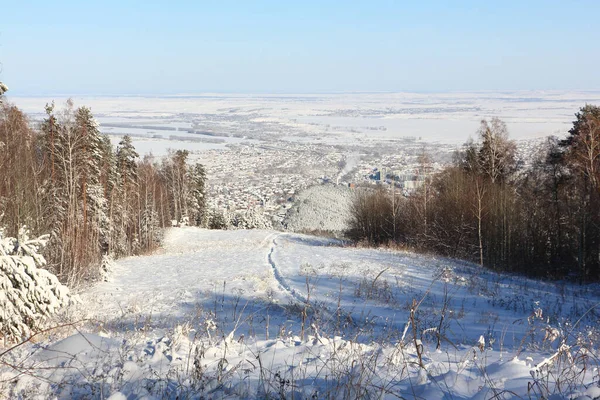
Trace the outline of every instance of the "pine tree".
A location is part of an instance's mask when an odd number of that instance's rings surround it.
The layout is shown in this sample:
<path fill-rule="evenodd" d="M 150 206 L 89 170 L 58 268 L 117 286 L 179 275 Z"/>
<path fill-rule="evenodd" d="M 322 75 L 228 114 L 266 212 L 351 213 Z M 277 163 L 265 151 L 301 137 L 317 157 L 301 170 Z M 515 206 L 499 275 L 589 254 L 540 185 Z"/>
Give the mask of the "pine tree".
<path fill-rule="evenodd" d="M 68 100 L 65 108 L 57 117 L 54 113 L 54 105 L 48 105 L 46 109 L 47 117 L 41 125 L 42 134 L 41 139 L 43 164 L 48 166 L 48 175 L 43 185 L 44 201 L 49 207 L 50 213 L 45 220 L 45 225 L 51 233 L 51 244 L 49 254 L 50 265 L 64 282 L 75 283 L 94 271 L 89 269 L 99 264 L 101 257 L 101 236 L 106 234 L 107 217 L 108 205 L 100 184 L 100 171 L 102 163 L 102 141 L 97 124 L 88 108 L 84 107 L 74 110 L 72 101 Z"/>
<path fill-rule="evenodd" d="M 190 153 L 186 150 L 179 150 L 169 153 L 168 158 L 163 161 L 163 165 L 162 172 L 169 189 L 170 197 L 170 204 L 171 214 L 174 220 L 181 222 L 185 220 L 189 220 L 188 209 L 188 176 L 187 159 Z"/>
<path fill-rule="evenodd" d="M 18 238 L 4 237 L 4 232 L 0 228 L 0 335 L 9 340 L 14 340 L 30 335 L 31 331 L 39 328 L 46 318 L 50 316 L 64 306 L 69 304 L 72 300 L 68 288 L 62 285 L 55 276 L 43 268 L 46 262 L 40 251 L 47 244 L 49 237 L 45 235 L 35 239 L 29 239 L 27 230 L 23 227 L 20 231 Z"/>
<path fill-rule="evenodd" d="M 78 175 L 79 179 L 78 189 L 81 206 L 81 218 L 83 222 L 80 232 L 80 236 L 85 238 L 86 242 L 79 245 L 83 252 L 82 256 L 84 264 L 97 264 L 100 260 L 100 246 L 107 233 L 105 229 L 108 225 L 108 205 L 100 183 L 103 150 L 102 145 L 102 139 L 97 123 L 88 107 L 79 107 L 75 113 L 75 123 L 74 130 L 79 139 Z"/>
<path fill-rule="evenodd" d="M 53 183 L 56 179 L 56 162 L 58 133 L 60 129 L 57 119 L 54 113 L 55 105 L 53 101 L 51 104 L 46 104 L 45 109 L 46 116 L 41 125 L 41 137 L 42 149 L 44 153 L 44 161 L 50 170 L 50 176 Z"/>
<path fill-rule="evenodd" d="M 115 230 L 115 236 L 113 239 L 113 250 L 116 255 L 121 255 L 130 254 L 132 250 L 134 240 L 139 234 L 139 215 L 140 211 L 139 202 L 138 183 L 137 160 L 139 156 L 132 143 L 130 136 L 125 135 L 118 145 L 116 153 L 117 182 L 117 206 L 111 213 Z"/>
<path fill-rule="evenodd" d="M 206 175 L 205 170 L 202 164 L 197 163 L 190 167 L 187 175 L 188 197 L 187 203 L 190 215 L 190 219 L 196 226 L 206 226 L 207 222 L 205 188 Z"/>
<path fill-rule="evenodd" d="M 139 156 L 134 147 L 130 135 L 125 135 L 119 143 L 116 154 L 117 167 L 120 178 L 121 187 L 131 190 L 137 183 L 137 160 Z"/>
<path fill-rule="evenodd" d="M 42 154 L 42 165 L 47 174 L 44 178 L 42 185 L 43 202 L 46 206 L 47 214 L 42 217 L 44 224 L 43 231 L 50 232 L 50 240 L 51 244 L 48 256 L 50 268 L 57 272 L 60 272 L 58 265 L 61 261 L 62 233 L 66 219 L 67 203 L 65 196 L 64 189 L 63 174 L 59 174 L 59 166 L 58 162 L 60 145 L 59 139 L 62 128 L 58 121 L 54 112 L 55 108 L 54 102 L 45 106 L 46 117 L 43 121 L 40 127 L 41 132 L 39 141 Z"/>
<path fill-rule="evenodd" d="M 102 162 L 102 141 L 97 122 L 93 117 L 89 108 L 85 107 L 81 107 L 77 109 L 75 117 L 75 126 L 76 134 L 81 137 L 80 150 L 80 160 L 79 167 L 81 200 L 83 205 L 83 218 L 84 230 L 86 229 L 90 219 L 89 213 L 102 212 L 101 208 L 105 200 L 97 196 L 102 193 L 99 189 L 100 174 L 100 170 Z M 90 210 L 90 202 L 95 203 Z M 91 190 L 95 195 L 90 195 Z"/>
<path fill-rule="evenodd" d="M 112 214 L 115 207 L 115 200 L 117 181 L 118 180 L 116 158 L 110 138 L 106 135 L 102 135 L 100 144 L 101 160 L 99 184 L 106 203 L 106 217 L 100 221 L 100 245 L 101 252 L 104 256 L 110 253 L 111 245 L 111 238 L 113 237 L 114 229 Z"/>

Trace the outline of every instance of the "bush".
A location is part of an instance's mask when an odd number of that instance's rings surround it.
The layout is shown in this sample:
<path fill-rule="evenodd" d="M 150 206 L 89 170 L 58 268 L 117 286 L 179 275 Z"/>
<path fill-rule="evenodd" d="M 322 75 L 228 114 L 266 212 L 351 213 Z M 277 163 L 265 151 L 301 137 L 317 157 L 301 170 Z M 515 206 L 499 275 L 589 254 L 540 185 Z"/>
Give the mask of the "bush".
<path fill-rule="evenodd" d="M 230 221 L 230 226 L 235 229 L 272 229 L 272 224 L 268 217 L 263 214 L 259 208 L 250 208 L 250 209 L 243 211 L 234 212 L 231 216 Z"/>
<path fill-rule="evenodd" d="M 47 262 L 39 252 L 46 244 L 49 239 L 49 235 L 45 235 L 35 239 L 29 239 L 27 230 L 23 227 L 19 232 L 19 238 L 4 237 L 4 231 L 0 228 L 0 336 L 11 341 L 29 335 L 48 317 L 72 301 L 68 288 L 60 283 L 55 275 L 42 268 Z"/>
<path fill-rule="evenodd" d="M 214 209 L 209 214 L 208 224 L 207 224 L 209 229 L 227 229 L 227 221 L 225 217 L 221 211 Z"/>

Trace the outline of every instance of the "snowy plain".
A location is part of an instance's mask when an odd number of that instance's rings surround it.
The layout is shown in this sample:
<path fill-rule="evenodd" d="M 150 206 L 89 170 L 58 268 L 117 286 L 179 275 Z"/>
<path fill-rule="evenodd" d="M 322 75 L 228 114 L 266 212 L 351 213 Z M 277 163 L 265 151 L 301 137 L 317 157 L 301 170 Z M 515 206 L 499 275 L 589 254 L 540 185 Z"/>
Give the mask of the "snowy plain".
<path fill-rule="evenodd" d="M 335 145 L 348 145 L 350 140 L 377 142 L 402 139 L 408 137 L 419 137 L 428 142 L 461 144 L 474 134 L 482 118 L 499 117 L 506 122 L 513 138 L 521 140 L 566 133 L 575 113 L 581 106 L 600 102 L 600 92 L 572 91 L 531 91 L 489 92 L 412 93 L 359 93 L 266 95 L 254 94 L 210 94 L 163 96 L 75 96 L 76 105 L 89 105 L 101 124 L 123 124 L 122 128 L 149 125 L 172 129 L 197 129 L 222 136 L 254 137 L 269 140 L 280 139 L 305 141 L 307 137 L 314 141 Z M 45 104 L 55 100 L 58 106 L 66 102 L 67 97 L 9 97 L 9 99 L 34 118 L 42 118 Z M 119 129 L 112 127 L 113 132 L 118 133 Z"/>
<path fill-rule="evenodd" d="M 0 393 L 13 398 L 109 398 L 113 399 L 242 398 L 409 398 L 424 399 L 595 398 L 600 395 L 597 344 L 600 337 L 597 308 L 600 298 L 599 287 L 540 282 L 517 276 L 496 274 L 463 262 L 393 250 L 356 248 L 334 239 L 272 231 L 212 231 L 189 227 L 169 229 L 163 247 L 153 255 L 126 258 L 114 263 L 109 281 L 95 284 L 80 292 L 81 304 L 62 318 L 79 321 L 76 331 L 66 329 L 19 348 L 4 357 L 0 375 Z M 17 371 L 6 367 L 6 363 L 19 367 Z"/>

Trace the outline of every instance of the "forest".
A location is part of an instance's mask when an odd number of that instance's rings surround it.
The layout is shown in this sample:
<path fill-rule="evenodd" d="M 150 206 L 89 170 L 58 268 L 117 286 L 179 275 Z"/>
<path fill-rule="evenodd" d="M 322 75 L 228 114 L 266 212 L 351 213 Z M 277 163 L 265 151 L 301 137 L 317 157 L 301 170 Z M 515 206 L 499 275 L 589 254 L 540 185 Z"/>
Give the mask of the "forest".
<path fill-rule="evenodd" d="M 353 203 L 350 238 L 374 245 L 391 244 L 450 257 L 469 260 L 494 270 L 526 274 L 531 276 L 554 279 L 570 278 L 582 282 L 598 281 L 600 277 L 600 107 L 587 105 L 580 109 L 566 138 L 548 137 L 540 146 L 534 159 L 527 163 L 519 162 L 516 156 L 516 144 L 509 139 L 506 124 L 497 118 L 481 122 L 477 141 L 471 141 L 455 154 L 453 163 L 428 179 L 414 195 L 403 197 L 391 190 L 363 190 Z M 421 169 L 427 169 L 427 157 L 422 157 Z"/>
<path fill-rule="evenodd" d="M 149 156 L 140 159 L 129 136 L 124 136 L 115 149 L 108 137 L 101 134 L 90 109 L 86 107 L 75 107 L 70 99 L 61 111 L 52 104 L 47 104 L 44 121 L 38 126 L 33 126 L 22 111 L 7 102 L 0 96 L 0 216 L 1 236 L 17 238 L 25 230 L 32 236 L 49 235 L 44 257 L 47 262 L 46 267 L 68 286 L 76 286 L 99 275 L 108 257 L 119 257 L 151 251 L 159 245 L 163 228 L 177 222 L 192 225 L 206 224 L 205 171 L 201 163 L 188 163 L 189 153 L 185 150 L 175 151 L 159 161 Z M 7 89 L 3 86 L 0 95 Z"/>

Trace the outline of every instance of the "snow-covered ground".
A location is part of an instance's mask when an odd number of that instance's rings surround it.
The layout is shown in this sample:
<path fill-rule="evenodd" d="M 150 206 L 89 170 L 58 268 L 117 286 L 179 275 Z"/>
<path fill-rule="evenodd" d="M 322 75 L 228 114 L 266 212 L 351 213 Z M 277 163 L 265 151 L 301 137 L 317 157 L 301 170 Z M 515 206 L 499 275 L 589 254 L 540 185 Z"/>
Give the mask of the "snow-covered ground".
<path fill-rule="evenodd" d="M 163 249 L 152 255 L 122 259 L 115 263 L 109 281 L 94 285 L 81 293 L 81 305 L 63 318 L 86 321 L 77 323 L 79 334 L 66 328 L 0 356 L 0 398 L 109 398 L 113 399 L 164 398 L 339 398 L 500 399 L 507 398 L 596 398 L 600 396 L 597 343 L 600 338 L 598 322 L 599 287 L 544 282 L 488 272 L 467 263 L 398 251 L 354 248 L 335 240 L 273 231 L 212 231 L 193 228 L 175 228 L 168 231 Z"/>
<path fill-rule="evenodd" d="M 354 192 L 346 186 L 340 185 L 316 185 L 308 188 L 299 193 L 296 197 L 293 206 L 288 210 L 282 223 L 286 230 L 294 232 L 305 232 L 309 233 L 322 232 L 330 232 L 339 235 L 343 232 L 349 229 L 349 221 L 351 217 L 351 204 L 354 197 Z"/>
<path fill-rule="evenodd" d="M 193 128 L 221 136 L 245 136 L 269 140 L 281 139 L 317 142 L 345 146 L 354 141 L 377 143 L 409 137 L 421 137 L 424 141 L 461 144 L 477 131 L 481 118 L 499 117 L 506 122 L 512 137 L 519 140 L 544 137 L 553 134 L 565 134 L 570 127 L 575 112 L 587 103 L 592 104 L 600 102 L 600 93 L 593 91 L 537 91 L 483 92 L 413 93 L 359 93 L 266 95 L 256 94 L 210 94 L 167 96 L 160 97 L 154 96 L 83 96 L 74 98 L 76 105 L 88 105 L 102 124 L 123 125 L 118 128 L 105 126 L 102 131 L 127 134 L 126 128 L 144 125 L 169 129 Z M 35 119 L 42 118 L 45 104 L 55 99 L 60 106 L 67 97 L 7 97 Z M 178 133 L 153 129 L 144 129 L 148 135 Z"/>

